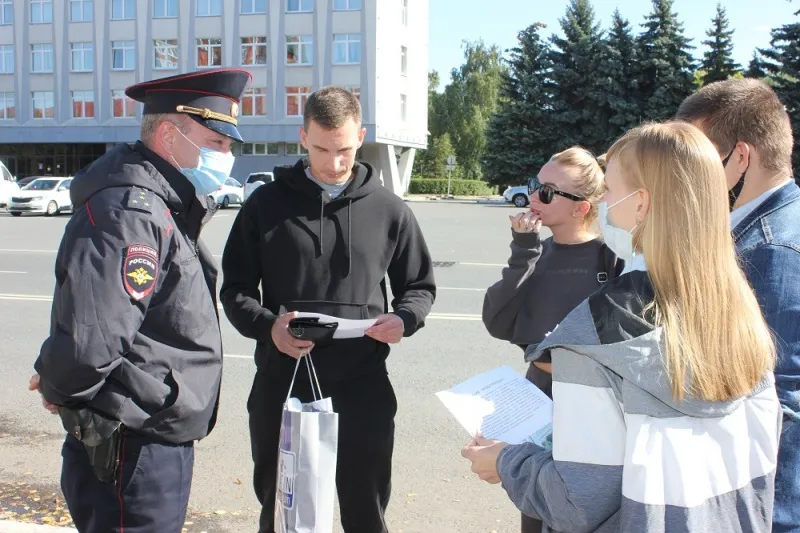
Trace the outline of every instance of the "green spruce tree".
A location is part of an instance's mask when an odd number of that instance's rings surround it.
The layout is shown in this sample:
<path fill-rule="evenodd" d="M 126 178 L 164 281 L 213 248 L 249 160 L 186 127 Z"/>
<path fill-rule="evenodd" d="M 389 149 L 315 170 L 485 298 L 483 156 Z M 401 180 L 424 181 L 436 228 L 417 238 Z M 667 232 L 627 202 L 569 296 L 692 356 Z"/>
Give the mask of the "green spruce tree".
<path fill-rule="evenodd" d="M 757 51 L 753 51 L 753 56 L 744 75 L 749 78 L 761 79 L 766 78 L 768 74 L 764 67 L 763 62 L 760 56 Z"/>
<path fill-rule="evenodd" d="M 602 95 L 606 100 L 610 113 L 605 136 L 605 149 L 616 139 L 630 129 L 639 124 L 641 104 L 639 90 L 638 52 L 630 24 L 620 14 L 619 10 L 615 10 L 605 46 L 602 68 L 599 73 Z"/>
<path fill-rule="evenodd" d="M 685 37 L 683 27 L 673 9 L 673 0 L 652 0 L 653 10 L 647 17 L 643 26 L 646 30 L 639 36 L 638 43 L 640 57 L 641 73 L 639 80 L 642 98 L 642 116 L 644 120 L 660 121 L 672 117 L 682 101 L 693 91 L 694 79 L 690 40 Z"/>
<path fill-rule="evenodd" d="M 705 33 L 710 38 L 702 43 L 708 47 L 701 64 L 701 69 L 705 71 L 703 79 L 703 85 L 728 79 L 736 73 L 740 67 L 733 59 L 733 40 L 734 30 L 730 29 L 725 8 L 718 2 L 716 15 L 712 20 L 712 28 Z"/>
<path fill-rule="evenodd" d="M 551 84 L 554 119 L 559 127 L 558 147 L 562 149 L 574 145 L 581 145 L 593 151 L 601 150 L 605 147 L 607 126 L 611 113 L 607 100 L 601 88 L 600 71 L 604 46 L 603 37 L 590 0 L 570 0 L 565 15 L 559 22 L 565 37 L 554 35 L 551 39 L 550 60 L 552 64 Z"/>
<path fill-rule="evenodd" d="M 548 161 L 554 151 L 554 141 L 560 134 L 553 124 L 550 103 L 551 98 L 547 81 L 550 69 L 547 44 L 539 33 L 545 26 L 537 23 L 518 33 L 518 45 L 511 50 L 507 62 L 510 71 L 503 78 L 499 111 L 492 116 L 487 132 L 487 147 L 482 160 L 485 175 L 490 184 L 500 186 L 522 184 Z"/>

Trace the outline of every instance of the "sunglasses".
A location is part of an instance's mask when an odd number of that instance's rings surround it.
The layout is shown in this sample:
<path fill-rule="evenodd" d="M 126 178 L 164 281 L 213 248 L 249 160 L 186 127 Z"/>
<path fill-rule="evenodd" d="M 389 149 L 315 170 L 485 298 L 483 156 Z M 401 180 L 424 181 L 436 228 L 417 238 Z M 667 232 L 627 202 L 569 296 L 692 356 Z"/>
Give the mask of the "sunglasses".
<path fill-rule="evenodd" d="M 548 184 L 542 184 L 537 177 L 531 177 L 528 182 L 528 195 L 531 196 L 538 191 L 540 202 L 544 204 L 551 204 L 555 194 L 574 201 L 585 201 L 585 198 L 569 193 L 561 191 Z"/>

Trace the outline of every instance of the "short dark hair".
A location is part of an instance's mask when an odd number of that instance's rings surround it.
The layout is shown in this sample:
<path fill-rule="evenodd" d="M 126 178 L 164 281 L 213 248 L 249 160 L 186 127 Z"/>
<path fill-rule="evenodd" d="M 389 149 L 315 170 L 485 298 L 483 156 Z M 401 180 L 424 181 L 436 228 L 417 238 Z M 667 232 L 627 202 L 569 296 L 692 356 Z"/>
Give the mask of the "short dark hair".
<path fill-rule="evenodd" d="M 328 86 L 320 89 L 311 94 L 304 107 L 304 127 L 307 131 L 312 121 L 327 130 L 335 129 L 343 126 L 351 118 L 360 126 L 362 115 L 360 103 L 356 96 L 344 88 L 333 86 Z"/>
<path fill-rule="evenodd" d="M 784 105 L 771 87 L 758 79 L 730 79 L 709 84 L 685 99 L 680 106 L 676 118 L 681 121 L 690 122 L 700 127 L 709 139 L 723 152 L 729 153 L 739 140 L 755 147 L 761 156 L 762 165 L 765 169 L 778 172 L 791 168 L 793 141 L 790 119 Z"/>

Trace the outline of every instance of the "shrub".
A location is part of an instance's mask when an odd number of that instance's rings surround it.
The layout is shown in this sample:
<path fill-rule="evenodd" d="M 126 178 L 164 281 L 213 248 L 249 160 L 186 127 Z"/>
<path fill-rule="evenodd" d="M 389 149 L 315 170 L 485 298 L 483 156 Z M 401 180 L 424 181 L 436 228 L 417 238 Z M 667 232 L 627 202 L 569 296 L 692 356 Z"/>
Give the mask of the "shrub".
<path fill-rule="evenodd" d="M 485 182 L 481 180 L 460 180 L 452 179 L 450 185 L 450 194 L 457 196 L 488 196 L 494 194 L 494 189 Z M 408 194 L 425 194 L 438 195 L 447 193 L 448 185 L 448 179 L 411 178 Z"/>

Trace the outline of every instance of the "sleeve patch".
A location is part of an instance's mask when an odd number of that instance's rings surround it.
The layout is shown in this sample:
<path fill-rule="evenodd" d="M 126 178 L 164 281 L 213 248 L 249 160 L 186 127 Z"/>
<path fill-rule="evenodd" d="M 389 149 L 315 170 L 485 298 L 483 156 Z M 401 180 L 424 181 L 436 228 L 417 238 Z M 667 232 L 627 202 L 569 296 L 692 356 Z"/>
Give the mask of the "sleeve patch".
<path fill-rule="evenodd" d="M 125 251 L 122 270 L 123 284 L 127 293 L 134 299 L 138 301 L 150 294 L 154 288 L 159 269 L 158 254 L 154 248 L 146 245 L 137 244 L 128 246 Z"/>
<path fill-rule="evenodd" d="M 128 209 L 133 209 L 152 213 L 155 194 L 151 191 L 143 188 L 132 187 L 127 193 L 127 198 L 124 206 Z"/>

